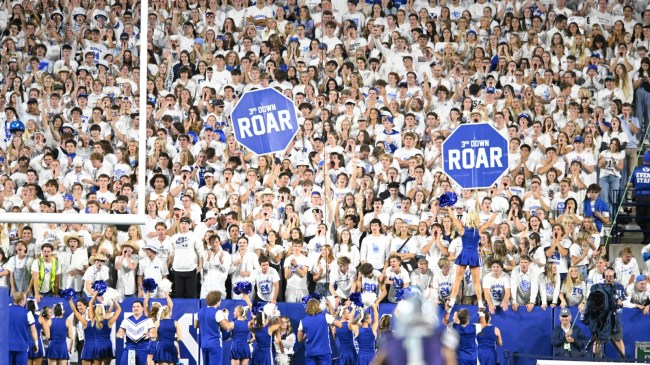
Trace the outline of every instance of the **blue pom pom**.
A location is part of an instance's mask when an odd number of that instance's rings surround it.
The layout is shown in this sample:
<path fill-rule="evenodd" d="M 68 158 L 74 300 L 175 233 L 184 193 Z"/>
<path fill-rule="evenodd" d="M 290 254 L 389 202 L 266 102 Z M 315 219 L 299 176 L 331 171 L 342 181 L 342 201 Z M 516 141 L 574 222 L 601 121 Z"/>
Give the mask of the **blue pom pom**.
<path fill-rule="evenodd" d="M 302 300 L 303 305 L 306 307 L 309 300 L 311 299 L 315 299 L 319 301 L 321 300 L 321 296 L 319 294 L 315 293 L 311 293 L 306 296 L 303 297 Z"/>
<path fill-rule="evenodd" d="M 454 206 L 456 203 L 458 199 L 457 194 L 452 192 L 447 192 L 442 194 L 439 199 L 440 201 L 439 207 L 440 205 L 441 209 L 443 207 Z"/>
<path fill-rule="evenodd" d="M 264 305 L 267 303 L 265 302 L 255 302 L 252 308 L 251 309 L 252 314 L 255 316 L 259 313 L 263 311 Z"/>
<path fill-rule="evenodd" d="M 359 292 L 353 292 L 351 294 L 350 292 L 349 300 L 357 307 L 363 308 L 363 303 L 361 297 L 361 293 Z"/>
<path fill-rule="evenodd" d="M 252 285 L 251 283 L 247 281 L 243 281 L 243 282 L 237 282 L 233 291 L 236 295 L 246 294 L 250 294 L 252 291 Z"/>
<path fill-rule="evenodd" d="M 404 289 L 395 289 L 395 297 L 397 301 L 400 301 L 404 299 L 404 293 L 405 295 Z"/>
<path fill-rule="evenodd" d="M 155 292 L 158 286 L 154 278 L 148 278 L 143 280 L 142 287 L 145 292 L 147 292 L 151 293 Z"/>
<path fill-rule="evenodd" d="M 643 260 L 646 261 L 650 260 L 650 253 L 646 252 L 645 251 L 642 255 Z"/>
<path fill-rule="evenodd" d="M 106 282 L 102 280 L 96 280 L 92 285 L 92 289 L 97 292 L 99 296 L 101 296 L 105 293 L 108 288 L 108 286 Z"/>
<path fill-rule="evenodd" d="M 69 289 L 64 289 L 60 290 L 60 295 L 64 300 L 69 301 L 70 299 L 74 299 L 76 297 L 76 293 L 74 289 L 72 288 L 67 288 Z"/>

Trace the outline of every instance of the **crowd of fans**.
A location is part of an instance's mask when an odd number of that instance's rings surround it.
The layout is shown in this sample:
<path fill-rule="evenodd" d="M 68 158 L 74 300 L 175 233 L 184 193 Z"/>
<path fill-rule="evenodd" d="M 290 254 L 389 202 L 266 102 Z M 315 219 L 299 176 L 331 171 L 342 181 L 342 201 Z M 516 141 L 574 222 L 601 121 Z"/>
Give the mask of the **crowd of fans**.
<path fill-rule="evenodd" d="M 374 291 L 380 301 L 398 302 L 407 286 L 417 286 L 440 305 L 451 298 L 455 259 L 462 245 L 449 214 L 462 220 L 473 210 L 489 228 L 481 235 L 482 283 L 473 283 L 468 270 L 457 302 L 476 304 L 476 289 L 481 290 L 491 313 L 496 307 L 575 306 L 584 304 L 590 285 L 605 281 L 604 270 L 611 265 L 627 291 L 626 305 L 649 313 L 648 261 L 639 265 L 628 246 L 616 257 L 607 258 L 605 231 L 618 211 L 624 189 L 644 144 L 650 113 L 650 8 L 647 0 L 596 1 L 537 0 L 463 1 L 324 1 L 299 2 L 195 0 L 149 1 L 149 14 L 140 14 L 140 4 L 132 1 L 63 0 L 52 2 L 5 2 L 0 12 L 2 34 L 0 112 L 0 201 L 3 211 L 73 214 L 147 214 L 145 226 L 85 224 L 0 224 L 0 285 L 37 297 L 58 295 L 58 289 L 71 288 L 92 297 L 94 280 L 106 280 L 127 296 L 142 296 L 142 279 L 172 279 L 175 297 L 203 298 L 214 289 L 238 299 L 232 288 L 239 282 L 252 282 L 257 300 L 298 302 L 311 291 L 344 302 L 352 291 Z M 462 190 L 442 172 L 441 143 L 462 123 L 488 122 L 509 141 L 509 171 L 493 188 L 475 191 Z M 296 102 L 300 129 L 284 153 L 257 156 L 237 143 L 229 115 L 244 91 L 273 86 Z M 147 123 L 146 161 L 139 161 L 138 123 Z M 147 55 L 140 54 L 140 16 L 148 16 Z M 456 191 L 459 200 L 453 208 L 440 208 L 440 195 Z M 137 187 L 146 186 L 146 206 L 137 206 Z M 146 181 L 136 181 L 137 165 L 146 164 Z M 147 98 L 147 109 L 139 114 L 139 95 Z M 139 57 L 148 57 L 147 70 L 139 70 Z M 140 78 L 146 78 L 146 90 L 140 90 Z"/>

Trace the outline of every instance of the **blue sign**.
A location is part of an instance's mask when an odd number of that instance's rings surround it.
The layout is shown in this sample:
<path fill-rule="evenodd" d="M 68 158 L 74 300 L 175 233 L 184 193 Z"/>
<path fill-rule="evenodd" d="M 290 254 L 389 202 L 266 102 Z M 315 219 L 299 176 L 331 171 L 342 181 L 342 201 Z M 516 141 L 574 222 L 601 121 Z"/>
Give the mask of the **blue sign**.
<path fill-rule="evenodd" d="M 443 171 L 452 179 L 464 189 L 478 189 L 491 187 L 508 170 L 508 140 L 488 123 L 480 123 L 476 124 L 462 124 L 444 141 L 442 148 L 443 152 Z"/>
<path fill-rule="evenodd" d="M 293 101 L 275 89 L 270 88 L 245 92 L 231 113 L 231 117 L 235 138 L 240 143 L 256 154 L 261 155 L 284 151 L 294 137 L 298 130 L 297 114 Z"/>

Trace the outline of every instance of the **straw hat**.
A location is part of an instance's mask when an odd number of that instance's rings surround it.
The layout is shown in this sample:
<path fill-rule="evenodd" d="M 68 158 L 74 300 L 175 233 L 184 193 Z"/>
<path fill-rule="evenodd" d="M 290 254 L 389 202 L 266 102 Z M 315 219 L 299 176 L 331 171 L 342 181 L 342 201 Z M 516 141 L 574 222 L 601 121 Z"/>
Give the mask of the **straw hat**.
<path fill-rule="evenodd" d="M 78 245 L 79 247 L 83 247 L 84 245 L 84 241 L 83 237 L 80 236 L 75 233 L 72 234 L 65 237 L 64 238 L 64 242 L 66 246 L 69 246 L 69 241 L 72 239 L 74 239 L 78 241 Z"/>
<path fill-rule="evenodd" d="M 108 260 L 104 255 L 100 253 L 97 253 L 89 259 L 90 266 L 91 265 L 93 265 L 97 260 L 106 262 Z"/>
<path fill-rule="evenodd" d="M 135 242 L 129 240 L 129 241 L 124 242 L 121 246 L 122 248 L 127 247 L 131 247 L 136 254 L 138 253 L 140 249 L 138 244 Z"/>

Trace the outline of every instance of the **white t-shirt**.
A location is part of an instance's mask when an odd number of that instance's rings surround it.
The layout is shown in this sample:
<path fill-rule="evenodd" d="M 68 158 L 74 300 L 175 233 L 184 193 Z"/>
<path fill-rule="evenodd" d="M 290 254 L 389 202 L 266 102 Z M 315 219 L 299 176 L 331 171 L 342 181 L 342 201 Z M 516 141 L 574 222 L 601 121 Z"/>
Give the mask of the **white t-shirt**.
<path fill-rule="evenodd" d="M 259 300 L 270 302 L 273 297 L 274 284 L 280 281 L 279 275 L 276 269 L 272 268 L 269 268 L 266 274 L 262 273 L 261 270 L 257 271 L 254 275 L 254 281 L 257 287 L 256 293 Z"/>
<path fill-rule="evenodd" d="M 506 293 L 506 289 L 510 289 L 510 279 L 508 274 L 502 273 L 498 278 L 493 276 L 493 274 L 486 275 L 483 279 L 482 289 L 489 289 L 493 305 L 500 306 L 503 302 Z"/>
<path fill-rule="evenodd" d="M 53 261 L 48 263 L 48 262 L 43 261 L 44 270 L 44 274 L 41 285 L 40 289 L 40 293 L 46 293 L 52 290 L 50 287 L 50 284 L 52 272 Z M 40 260 L 34 260 L 31 269 L 32 273 L 37 273 L 33 280 L 38 280 L 40 275 Z M 61 275 L 61 266 L 59 262 L 57 262 L 55 275 Z"/>
<path fill-rule="evenodd" d="M 305 290 L 308 288 L 307 283 L 307 275 L 301 278 L 295 270 L 287 280 L 287 289 L 301 290 Z M 305 267 L 309 269 L 308 261 L 307 257 L 303 255 L 299 256 L 290 255 L 290 256 L 286 258 L 284 264 L 284 268 L 291 268 L 291 263 L 294 258 L 296 261 L 296 266 L 301 269 Z"/>
<path fill-rule="evenodd" d="M 371 264 L 376 270 L 382 270 L 388 254 L 389 245 L 386 235 L 380 235 L 376 237 L 372 235 L 368 235 L 363 240 L 361 244 L 361 251 L 360 253 L 361 261 L 365 261 Z"/>

